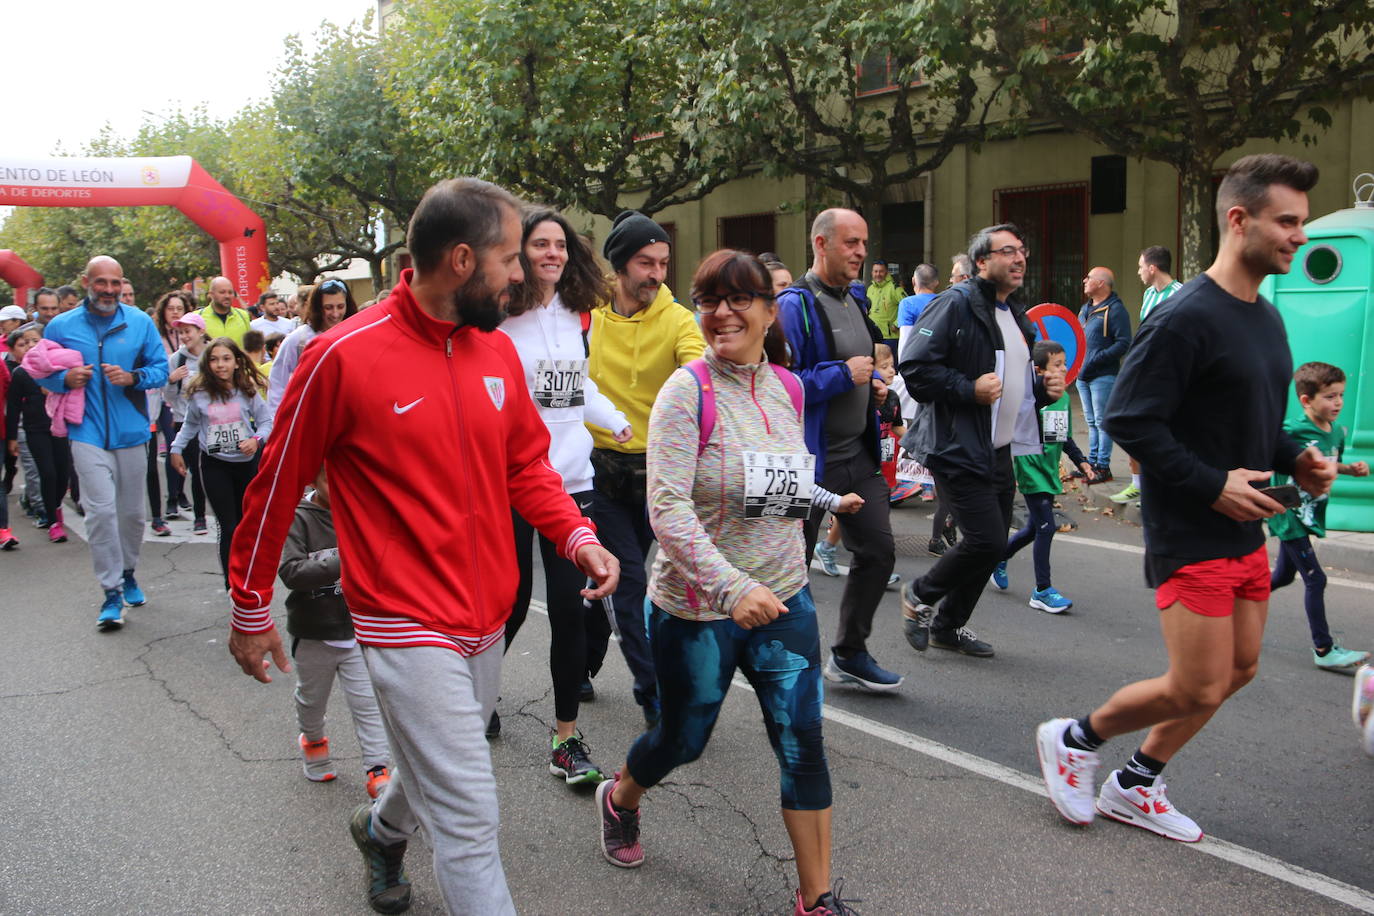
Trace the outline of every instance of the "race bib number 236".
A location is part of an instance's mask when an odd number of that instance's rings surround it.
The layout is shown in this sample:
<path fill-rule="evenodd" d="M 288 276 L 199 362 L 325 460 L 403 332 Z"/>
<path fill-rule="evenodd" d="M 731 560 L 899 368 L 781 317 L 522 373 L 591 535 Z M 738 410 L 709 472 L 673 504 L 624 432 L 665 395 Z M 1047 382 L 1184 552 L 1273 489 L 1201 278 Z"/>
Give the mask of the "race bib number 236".
<path fill-rule="evenodd" d="M 745 517 L 754 519 L 782 517 L 804 519 L 810 514 L 814 482 L 815 457 L 809 453 L 787 454 L 745 451 L 743 457 L 745 476 Z"/>

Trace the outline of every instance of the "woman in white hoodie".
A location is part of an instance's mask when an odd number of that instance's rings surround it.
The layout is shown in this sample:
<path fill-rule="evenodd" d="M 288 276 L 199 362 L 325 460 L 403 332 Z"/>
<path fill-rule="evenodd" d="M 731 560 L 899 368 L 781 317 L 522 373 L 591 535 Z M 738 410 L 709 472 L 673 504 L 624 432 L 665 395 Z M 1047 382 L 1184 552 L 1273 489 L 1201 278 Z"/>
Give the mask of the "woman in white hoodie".
<path fill-rule="evenodd" d="M 539 208 L 524 215 L 521 260 L 525 281 L 513 291 L 507 318 L 500 327 L 513 341 L 524 367 L 527 386 L 550 433 L 549 459 L 582 511 L 595 519 L 591 461 L 592 439 L 585 423 L 604 428 L 621 441 L 628 441 L 632 432 L 626 417 L 598 389 L 586 372 L 591 310 L 608 296 L 605 280 L 588 245 L 555 210 Z M 600 612 L 585 608 L 580 593 L 587 580 L 574 564 L 558 555 L 555 545 L 540 536 L 539 543 L 545 573 L 547 606 L 552 631 L 550 661 L 555 700 L 556 733 L 552 742 L 550 772 L 571 784 L 600 781 L 604 776 L 593 763 L 576 727 L 579 703 L 588 675 L 599 669 L 609 625 Z M 506 631 L 507 650 L 525 618 L 531 594 L 533 528 L 513 513 L 516 547 L 522 577 Z M 499 719 L 494 713 L 487 734 L 499 732 Z"/>

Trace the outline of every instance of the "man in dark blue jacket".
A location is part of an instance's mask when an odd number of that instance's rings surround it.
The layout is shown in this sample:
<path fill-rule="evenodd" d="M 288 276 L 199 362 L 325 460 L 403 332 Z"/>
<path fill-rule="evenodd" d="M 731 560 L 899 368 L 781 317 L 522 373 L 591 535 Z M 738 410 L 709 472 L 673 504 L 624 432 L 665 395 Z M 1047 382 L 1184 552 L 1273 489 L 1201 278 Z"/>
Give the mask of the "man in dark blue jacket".
<path fill-rule="evenodd" d="M 150 437 L 146 391 L 164 387 L 170 369 L 160 335 L 151 318 L 138 309 L 120 303 L 123 276 L 120 264 L 111 257 L 99 256 L 89 261 L 82 279 L 89 294 L 77 307 L 54 318 L 45 329 L 44 338 L 83 354 L 84 364 L 36 379 L 43 388 L 58 394 L 84 389 L 83 420 L 69 425 L 73 465 L 82 482 L 82 501 L 93 564 L 104 598 L 96 625 L 103 631 L 123 626 L 123 605 L 138 606 L 147 602 L 134 577 L 145 520 L 143 496 L 146 470 L 145 446 Z"/>
<path fill-rule="evenodd" d="M 875 399 L 888 396 L 886 387 L 873 372 L 874 343 L 882 338 L 867 314 L 867 301 L 861 279 L 868 234 L 865 220 L 853 210 L 829 209 L 816 216 L 811 232 L 814 259 L 811 270 L 778 296 L 779 314 L 791 350 L 793 371 L 802 378 L 806 404 L 804 420 L 807 447 L 816 457 L 816 483 L 834 492 L 856 492 L 865 499 L 862 509 L 845 517 L 840 533 L 853 558 L 841 603 L 837 637 L 824 673 L 830 681 L 855 684 L 870 690 L 894 690 L 903 678 L 878 666 L 865 647 L 876 609 L 883 596 L 896 559 L 889 515 L 889 491 L 881 470 L 879 427 Z M 814 513 L 805 524 L 807 559 L 811 559 L 824 512 Z"/>
<path fill-rule="evenodd" d="M 1111 481 L 1110 461 L 1113 443 L 1103 427 L 1108 402 L 1119 371 L 1122 359 L 1130 345 L 1132 337 L 1130 316 L 1114 288 L 1114 275 L 1107 267 L 1093 267 L 1083 281 L 1084 293 L 1088 300 L 1081 308 L 1079 317 L 1085 333 L 1086 349 L 1084 361 L 1076 381 L 1089 431 L 1088 460 L 1096 472 L 1091 484 Z"/>
<path fill-rule="evenodd" d="M 1012 455 L 1040 452 L 1039 408 L 1060 399 L 1066 386 L 1063 374 L 1035 375 L 1030 356 L 1037 332 L 1025 314 L 1025 306 L 1013 297 L 1024 281 L 1028 251 L 1016 226 L 1004 224 L 982 229 L 971 239 L 969 253 L 978 274 L 944 292 L 926 307 L 903 348 L 899 368 L 912 398 L 927 405 L 902 444 L 932 471 L 941 501 L 949 508 L 963 537 L 922 577 L 903 590 L 902 603 L 905 633 L 912 647 L 922 652 L 930 645 L 978 657 L 992 657 L 993 649 L 966 626 L 983 588 L 1005 552 L 1014 494 Z"/>

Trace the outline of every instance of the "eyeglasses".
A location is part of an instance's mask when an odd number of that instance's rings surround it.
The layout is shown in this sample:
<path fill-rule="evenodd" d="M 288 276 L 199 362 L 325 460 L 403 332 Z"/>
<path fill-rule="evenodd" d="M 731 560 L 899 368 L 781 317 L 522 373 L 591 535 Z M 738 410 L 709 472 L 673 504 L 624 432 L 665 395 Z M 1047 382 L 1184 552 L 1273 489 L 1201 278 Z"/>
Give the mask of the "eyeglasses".
<path fill-rule="evenodd" d="M 749 309 L 757 298 L 768 299 L 774 299 L 773 293 L 755 292 L 735 292 L 724 297 L 712 296 L 693 297 L 692 301 L 697 311 L 706 314 L 714 313 L 718 308 L 721 302 L 725 302 L 730 310 L 736 312 L 741 312 Z"/>
<path fill-rule="evenodd" d="M 331 279 L 322 283 L 319 287 L 321 291 L 326 293 L 339 292 L 347 292 L 347 286 L 341 281 L 337 279 Z"/>
<path fill-rule="evenodd" d="M 990 253 L 999 254 L 1005 257 L 1012 257 L 1019 253 L 1022 257 L 1029 257 L 1030 251 L 1028 247 L 1024 246 L 1012 246 L 1008 245 L 1000 248 L 992 249 Z"/>

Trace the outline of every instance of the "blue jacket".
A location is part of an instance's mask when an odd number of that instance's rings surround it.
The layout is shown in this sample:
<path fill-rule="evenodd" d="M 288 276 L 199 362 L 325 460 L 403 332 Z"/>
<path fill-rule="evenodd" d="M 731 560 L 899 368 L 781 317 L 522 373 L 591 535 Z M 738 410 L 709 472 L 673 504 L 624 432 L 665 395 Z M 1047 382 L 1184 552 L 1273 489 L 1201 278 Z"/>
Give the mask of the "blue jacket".
<path fill-rule="evenodd" d="M 1101 305 L 1094 306 L 1091 301 L 1081 306 L 1079 318 L 1085 333 L 1086 353 L 1078 378 L 1085 382 L 1099 377 L 1118 375 L 1122 359 L 1129 347 L 1132 339 L 1131 322 L 1126 307 L 1114 291 Z"/>
<path fill-rule="evenodd" d="M 85 408 L 82 422 L 69 425 L 69 439 L 109 450 L 125 448 L 146 443 L 150 436 L 146 390 L 160 388 L 166 384 L 169 369 L 167 357 L 154 321 L 140 310 L 120 304 L 103 335 L 89 313 L 86 299 L 75 308 L 54 318 L 46 327 L 44 337 L 65 348 L 79 351 L 94 371 L 85 388 Z M 134 385 L 127 388 L 109 384 L 101 368 L 101 363 L 117 365 L 135 374 Z M 66 370 L 37 380 L 44 389 L 59 393 L 66 391 Z"/>
<path fill-rule="evenodd" d="M 824 432 L 830 399 L 854 389 L 853 377 L 845 361 L 833 359 L 833 333 L 817 307 L 814 292 L 799 283 L 783 291 L 777 298 L 782 328 L 791 351 L 791 370 L 801 378 L 805 397 L 804 434 L 807 447 L 816 457 L 816 480 L 821 480 L 824 471 L 827 451 Z M 876 463 L 881 464 L 880 428 L 876 407 L 870 394 L 868 421 L 865 432 L 865 442 Z M 861 308 L 875 342 L 881 339 L 878 329 L 867 317 L 868 303 L 863 284 L 855 280 L 847 290 Z"/>

